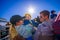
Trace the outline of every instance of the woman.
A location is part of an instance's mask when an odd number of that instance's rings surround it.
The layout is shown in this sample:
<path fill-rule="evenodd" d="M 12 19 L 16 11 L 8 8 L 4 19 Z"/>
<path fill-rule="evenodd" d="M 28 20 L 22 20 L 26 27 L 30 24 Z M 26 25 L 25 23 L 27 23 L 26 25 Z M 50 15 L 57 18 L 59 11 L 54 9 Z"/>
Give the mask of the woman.
<path fill-rule="evenodd" d="M 10 19 L 10 23 L 12 24 L 10 27 L 9 32 L 10 36 L 10 40 L 25 40 L 21 34 L 22 34 L 21 31 L 22 28 L 24 28 L 22 24 L 23 24 L 23 21 L 21 16 L 17 15 L 13 15 Z M 24 32 L 23 30 L 22 32 Z"/>

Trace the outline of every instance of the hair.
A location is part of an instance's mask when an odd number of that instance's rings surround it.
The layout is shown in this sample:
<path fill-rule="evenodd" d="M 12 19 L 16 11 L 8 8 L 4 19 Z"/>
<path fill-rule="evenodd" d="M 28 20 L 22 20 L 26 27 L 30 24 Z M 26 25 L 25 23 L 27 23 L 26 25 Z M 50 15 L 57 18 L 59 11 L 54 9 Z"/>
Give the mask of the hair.
<path fill-rule="evenodd" d="M 39 13 L 45 15 L 43 16 L 48 16 L 49 19 L 50 13 L 48 10 L 44 10 Z"/>
<path fill-rule="evenodd" d="M 28 13 L 26 13 L 25 16 L 26 18 L 27 15 L 31 17 L 32 16 Z"/>
<path fill-rule="evenodd" d="M 20 19 L 21 21 L 21 16 L 17 15 L 13 15 L 10 19 L 10 23 L 13 25 L 16 25 L 16 21 L 17 23 Z"/>
<path fill-rule="evenodd" d="M 53 10 L 50 12 L 53 13 L 57 11 Z"/>

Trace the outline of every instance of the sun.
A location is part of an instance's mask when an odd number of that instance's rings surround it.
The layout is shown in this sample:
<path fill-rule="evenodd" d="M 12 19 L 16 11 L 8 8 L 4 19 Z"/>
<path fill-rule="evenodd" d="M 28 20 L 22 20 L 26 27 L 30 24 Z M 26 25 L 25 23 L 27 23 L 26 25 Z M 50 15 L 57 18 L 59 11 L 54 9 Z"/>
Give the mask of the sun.
<path fill-rule="evenodd" d="M 32 7 L 30 7 L 29 6 L 28 11 L 32 16 L 34 14 L 34 10 L 36 10 Z"/>
<path fill-rule="evenodd" d="M 34 9 L 32 8 L 30 8 L 29 7 L 28 12 L 33 13 L 34 13 Z"/>

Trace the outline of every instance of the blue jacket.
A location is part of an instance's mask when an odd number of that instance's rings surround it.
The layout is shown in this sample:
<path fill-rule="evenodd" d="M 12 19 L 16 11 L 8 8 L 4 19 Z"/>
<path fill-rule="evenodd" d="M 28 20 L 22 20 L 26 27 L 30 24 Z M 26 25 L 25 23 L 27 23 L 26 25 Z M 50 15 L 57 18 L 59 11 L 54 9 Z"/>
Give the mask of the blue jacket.
<path fill-rule="evenodd" d="M 56 14 L 52 14 L 51 17 L 52 20 L 54 18 L 58 15 Z"/>
<path fill-rule="evenodd" d="M 39 23 L 33 20 L 24 20 L 24 25 L 31 24 L 36 27 L 37 27 Z"/>

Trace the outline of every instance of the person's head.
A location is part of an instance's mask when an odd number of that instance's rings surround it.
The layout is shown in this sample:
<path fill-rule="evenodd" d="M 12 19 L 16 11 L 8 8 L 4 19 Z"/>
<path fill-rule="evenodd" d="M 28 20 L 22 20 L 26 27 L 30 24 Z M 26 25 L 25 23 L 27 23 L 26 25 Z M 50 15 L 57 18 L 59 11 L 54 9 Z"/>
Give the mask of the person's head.
<path fill-rule="evenodd" d="M 30 20 L 31 19 L 31 15 L 27 13 L 25 15 L 25 19 Z"/>
<path fill-rule="evenodd" d="M 52 9 L 51 14 L 55 14 L 55 12 L 57 11 L 53 10 Z"/>
<path fill-rule="evenodd" d="M 40 12 L 40 20 L 41 22 L 45 21 L 49 19 L 50 13 L 48 10 L 44 10 Z"/>
<path fill-rule="evenodd" d="M 10 19 L 10 23 L 15 26 L 18 26 L 23 24 L 23 20 L 21 16 L 17 15 L 13 15 Z"/>

